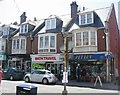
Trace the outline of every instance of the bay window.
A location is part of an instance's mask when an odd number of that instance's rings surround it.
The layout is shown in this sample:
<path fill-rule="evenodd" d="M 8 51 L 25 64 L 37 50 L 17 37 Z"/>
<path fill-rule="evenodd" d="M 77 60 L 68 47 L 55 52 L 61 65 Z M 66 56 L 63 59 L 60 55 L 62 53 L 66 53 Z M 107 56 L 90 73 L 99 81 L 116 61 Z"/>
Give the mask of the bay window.
<path fill-rule="evenodd" d="M 76 41 L 75 45 L 76 47 L 87 46 L 96 46 L 97 44 L 96 40 L 97 38 L 97 34 L 96 36 L 97 33 L 93 31 L 85 31 L 83 32 L 75 33 L 75 39 L 76 39 L 75 43 Z"/>
<path fill-rule="evenodd" d="M 52 34 L 43 34 L 42 36 L 42 33 L 39 37 L 39 52 L 55 52 L 56 50 L 56 43 L 55 45 L 56 41 L 56 35 Z"/>

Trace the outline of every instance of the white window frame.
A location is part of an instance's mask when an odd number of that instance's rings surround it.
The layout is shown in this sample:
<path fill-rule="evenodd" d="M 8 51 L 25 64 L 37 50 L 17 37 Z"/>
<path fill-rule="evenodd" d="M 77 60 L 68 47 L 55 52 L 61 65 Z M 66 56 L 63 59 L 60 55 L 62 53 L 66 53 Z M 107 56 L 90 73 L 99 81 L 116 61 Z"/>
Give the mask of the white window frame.
<path fill-rule="evenodd" d="M 56 27 L 56 18 L 52 18 L 50 19 L 46 19 L 45 22 L 45 29 L 47 30 L 51 29 L 55 29 Z"/>
<path fill-rule="evenodd" d="M 87 13 L 83 13 L 79 14 L 79 25 L 83 25 L 90 24 L 94 23 L 94 17 L 93 12 L 89 12 Z M 91 14 L 92 18 L 91 16 L 92 21 L 90 22 L 88 22 L 88 14 Z M 82 21 L 83 21 L 81 17 L 82 16 L 84 15 L 85 17 L 85 22 L 83 24 Z"/>
<path fill-rule="evenodd" d="M 39 37 L 38 42 L 38 47 L 39 45 L 38 49 L 40 49 L 37 51 L 42 50 L 43 50 L 43 53 L 49 52 L 49 54 L 51 49 L 55 50 L 56 53 L 56 35 L 57 34 L 53 34 L 49 33 L 47 34 L 41 34 L 37 37 Z M 54 42 L 55 46 L 54 47 L 50 47 L 51 37 L 52 36 L 54 36 L 55 38 L 55 44 Z M 47 48 L 45 45 L 45 37 L 48 36 L 49 38 L 49 46 Z M 40 46 L 40 37 L 43 37 L 43 47 Z"/>
<path fill-rule="evenodd" d="M 12 39 L 12 49 L 14 50 L 18 49 L 16 50 L 20 49 L 18 50 L 22 49 L 20 50 L 25 49 L 26 49 L 26 39 L 24 38 L 19 38 L 15 39 Z M 22 40 L 24 39 L 25 40 L 24 44 L 24 48 L 21 48 Z M 17 40 L 19 40 L 19 46 L 17 46 Z M 15 42 L 15 43 L 14 44 L 14 42 Z"/>
<path fill-rule="evenodd" d="M 97 46 L 97 32 L 95 31 L 83 31 L 75 33 L 75 43 L 75 47 L 79 47 L 88 46 Z M 83 34 L 84 32 L 88 32 L 88 45 L 84 45 L 83 42 Z M 77 36 L 76 35 L 79 33 L 81 33 L 81 45 L 78 46 L 77 44 L 78 40 L 77 42 Z M 95 33 L 95 45 L 92 45 L 91 42 L 91 33 L 95 32 L 93 33 Z"/>
<path fill-rule="evenodd" d="M 21 34 L 29 32 L 28 31 L 28 24 L 22 24 L 20 27 L 20 32 Z"/>
<path fill-rule="evenodd" d="M 3 34 L 4 36 L 9 35 L 10 27 L 4 27 L 3 30 Z"/>
<path fill-rule="evenodd" d="M 26 46 L 25 41 L 25 39 L 21 38 L 23 39 L 20 39 L 20 49 L 25 49 L 25 44 Z M 23 41 L 25 42 L 22 42 Z"/>

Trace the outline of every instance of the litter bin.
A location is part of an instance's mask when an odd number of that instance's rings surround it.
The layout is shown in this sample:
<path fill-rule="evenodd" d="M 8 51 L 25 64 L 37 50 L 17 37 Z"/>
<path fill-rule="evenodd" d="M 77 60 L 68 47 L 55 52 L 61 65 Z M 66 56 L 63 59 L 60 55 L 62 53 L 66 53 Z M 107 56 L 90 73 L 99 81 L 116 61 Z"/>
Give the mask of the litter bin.
<path fill-rule="evenodd" d="M 21 84 L 21 85 L 16 86 L 16 95 L 37 95 L 37 87 L 32 85 Z"/>

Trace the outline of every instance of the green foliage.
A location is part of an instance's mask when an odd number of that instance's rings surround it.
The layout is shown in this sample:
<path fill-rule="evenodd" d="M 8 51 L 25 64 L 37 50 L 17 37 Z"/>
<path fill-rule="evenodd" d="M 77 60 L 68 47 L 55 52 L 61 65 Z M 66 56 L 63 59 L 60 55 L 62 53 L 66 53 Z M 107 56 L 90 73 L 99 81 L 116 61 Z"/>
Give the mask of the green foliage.
<path fill-rule="evenodd" d="M 33 68 L 38 69 L 45 69 L 45 66 L 42 65 L 37 63 L 33 63 L 32 66 Z"/>

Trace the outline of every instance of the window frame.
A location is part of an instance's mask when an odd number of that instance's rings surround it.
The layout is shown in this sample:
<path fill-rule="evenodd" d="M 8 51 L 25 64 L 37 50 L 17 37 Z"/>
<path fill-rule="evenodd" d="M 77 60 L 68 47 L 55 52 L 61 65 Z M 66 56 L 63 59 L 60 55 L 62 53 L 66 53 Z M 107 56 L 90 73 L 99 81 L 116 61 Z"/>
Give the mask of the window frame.
<path fill-rule="evenodd" d="M 47 30 L 51 29 L 55 29 L 56 27 L 56 18 L 49 18 L 51 19 L 46 19 L 45 22 L 45 29 Z"/>
<path fill-rule="evenodd" d="M 10 27 L 4 27 L 3 30 L 3 35 L 5 36 L 9 35 Z"/>
<path fill-rule="evenodd" d="M 43 53 L 49 53 L 47 52 L 51 53 L 55 52 L 54 53 L 56 52 L 56 34 L 52 34 L 48 33 L 49 34 L 40 34 L 39 37 L 38 45 L 39 43 L 38 47 L 39 45 L 38 50 L 40 53 L 42 52 Z M 48 47 L 45 47 L 45 37 L 48 36 L 49 38 L 49 45 Z M 51 44 L 51 38 L 53 35 L 55 39 L 54 44 L 55 46 L 53 47 L 49 46 L 51 45 L 50 42 Z M 43 47 L 41 47 L 40 42 L 41 44 L 40 38 L 43 37 Z"/>
<path fill-rule="evenodd" d="M 79 47 L 88 46 L 97 46 L 97 32 L 95 31 L 82 31 L 75 33 L 75 47 Z M 88 44 L 84 44 L 84 40 L 83 33 L 84 33 L 87 32 L 88 34 Z M 94 33 L 94 42 L 92 42 L 96 44 L 92 44 L 91 40 L 92 41 L 91 39 L 93 38 L 91 38 L 92 36 L 92 33 Z M 81 34 L 80 38 L 81 37 L 82 38 L 77 39 L 77 37 L 80 32 Z M 77 40 L 81 39 L 81 44 L 77 43 L 80 42 Z"/>
<path fill-rule="evenodd" d="M 17 39 L 12 39 L 12 50 L 22 50 L 26 49 L 26 39 L 24 38 L 15 38 Z M 24 41 L 24 48 L 21 48 L 22 42 L 23 39 Z M 17 42 L 19 39 L 19 45 Z"/>
<path fill-rule="evenodd" d="M 28 33 L 28 24 L 22 24 L 20 27 L 20 34 Z"/>
<path fill-rule="evenodd" d="M 93 12 L 86 12 L 88 13 L 83 13 L 79 14 L 79 25 L 85 25 L 94 23 L 94 17 Z M 89 16 L 87 15 L 91 14 L 91 15 L 90 19 Z M 82 15 L 83 16 L 85 17 L 83 21 Z M 90 20 L 91 20 L 91 22 L 87 22 Z M 84 24 L 83 22 L 84 20 Z"/>

